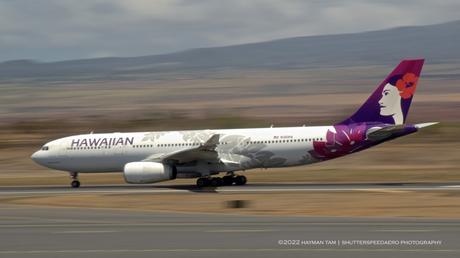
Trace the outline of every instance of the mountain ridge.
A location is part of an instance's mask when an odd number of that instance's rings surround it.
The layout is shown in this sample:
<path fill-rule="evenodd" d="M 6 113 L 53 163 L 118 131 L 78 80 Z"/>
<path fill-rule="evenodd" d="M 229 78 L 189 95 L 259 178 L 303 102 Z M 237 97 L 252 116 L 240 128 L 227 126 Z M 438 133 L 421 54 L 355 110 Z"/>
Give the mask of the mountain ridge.
<path fill-rule="evenodd" d="M 388 29 L 355 33 L 295 37 L 261 42 L 217 47 L 197 48 L 165 54 L 133 57 L 112 57 L 70 60 L 51 62 L 39 62 L 32 60 L 12 60 L 0 63 L 0 80 L 36 78 L 49 79 L 63 78 L 68 79 L 84 77 L 88 79 L 115 79 L 125 77 L 133 78 L 147 74 L 154 75 L 158 73 L 207 72 L 219 69 L 282 69 L 328 67 L 360 65 L 393 65 L 401 59 L 424 57 L 428 63 L 441 63 L 458 62 L 460 58 L 460 20 L 440 24 L 397 27 Z"/>

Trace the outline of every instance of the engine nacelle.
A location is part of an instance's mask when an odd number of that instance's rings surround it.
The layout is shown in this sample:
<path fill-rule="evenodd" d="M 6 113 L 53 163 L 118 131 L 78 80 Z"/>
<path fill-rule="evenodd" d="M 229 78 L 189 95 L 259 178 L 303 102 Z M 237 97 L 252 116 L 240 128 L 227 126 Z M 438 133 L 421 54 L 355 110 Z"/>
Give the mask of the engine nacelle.
<path fill-rule="evenodd" d="M 159 182 L 169 180 L 175 179 L 177 175 L 177 170 L 175 166 L 166 165 L 161 163 L 155 162 L 133 162 L 127 163 L 124 167 L 124 178 L 127 183 L 139 184 L 143 184 Z"/>

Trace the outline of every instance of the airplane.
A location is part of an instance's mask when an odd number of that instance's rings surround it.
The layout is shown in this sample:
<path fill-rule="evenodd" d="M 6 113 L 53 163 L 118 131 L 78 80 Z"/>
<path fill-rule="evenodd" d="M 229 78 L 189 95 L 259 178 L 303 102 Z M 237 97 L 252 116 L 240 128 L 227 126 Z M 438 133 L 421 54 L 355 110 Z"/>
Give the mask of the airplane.
<path fill-rule="evenodd" d="M 273 168 L 299 166 L 329 160 L 364 150 L 384 142 L 413 133 L 422 128 L 436 124 L 437 122 L 414 124 L 406 124 L 406 119 L 422 68 L 425 59 L 402 60 L 376 89 L 358 110 L 347 119 L 329 126 L 310 126 L 270 128 L 198 130 L 120 133 L 85 134 L 70 136 L 48 142 L 30 157 L 37 163 L 48 168 L 69 172 L 72 180 L 71 187 L 79 188 L 78 173 L 122 172 L 126 182 L 136 184 L 148 184 L 180 178 L 197 178 L 196 183 L 198 187 L 214 186 L 245 185 L 248 179 L 239 172 L 257 168 Z M 225 173 L 224 177 L 218 177 L 219 173 Z"/>

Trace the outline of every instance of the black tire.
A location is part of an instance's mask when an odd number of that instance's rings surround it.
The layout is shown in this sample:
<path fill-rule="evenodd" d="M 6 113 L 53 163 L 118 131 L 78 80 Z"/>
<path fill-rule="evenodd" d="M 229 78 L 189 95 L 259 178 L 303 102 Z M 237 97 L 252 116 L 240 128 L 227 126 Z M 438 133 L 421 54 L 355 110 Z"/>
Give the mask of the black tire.
<path fill-rule="evenodd" d="M 216 187 L 221 186 L 223 185 L 223 181 L 222 178 L 218 177 L 214 177 L 213 179 L 212 177 L 210 184 L 212 187 Z"/>
<path fill-rule="evenodd" d="M 223 179 L 223 185 L 228 186 L 232 185 L 234 182 L 234 176 L 225 176 L 221 179 Z"/>
<path fill-rule="evenodd" d="M 236 176 L 234 179 L 235 184 L 238 185 L 245 185 L 247 182 L 247 178 L 245 176 L 239 175 L 241 176 Z"/>
<path fill-rule="evenodd" d="M 74 188 L 79 188 L 80 186 L 80 182 L 76 180 L 75 180 L 71 182 L 71 187 Z"/>
<path fill-rule="evenodd" d="M 210 180 L 206 178 L 198 178 L 196 182 L 197 187 L 204 187 L 208 186 L 210 182 L 209 182 Z"/>

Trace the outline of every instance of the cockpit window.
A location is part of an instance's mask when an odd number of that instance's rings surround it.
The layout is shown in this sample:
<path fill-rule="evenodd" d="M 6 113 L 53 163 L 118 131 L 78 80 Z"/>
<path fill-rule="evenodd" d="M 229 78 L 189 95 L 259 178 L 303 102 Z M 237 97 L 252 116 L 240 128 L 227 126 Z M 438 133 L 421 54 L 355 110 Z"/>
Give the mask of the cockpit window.
<path fill-rule="evenodd" d="M 48 146 L 44 146 L 40 149 L 44 151 L 48 151 L 49 149 L 49 147 Z"/>

